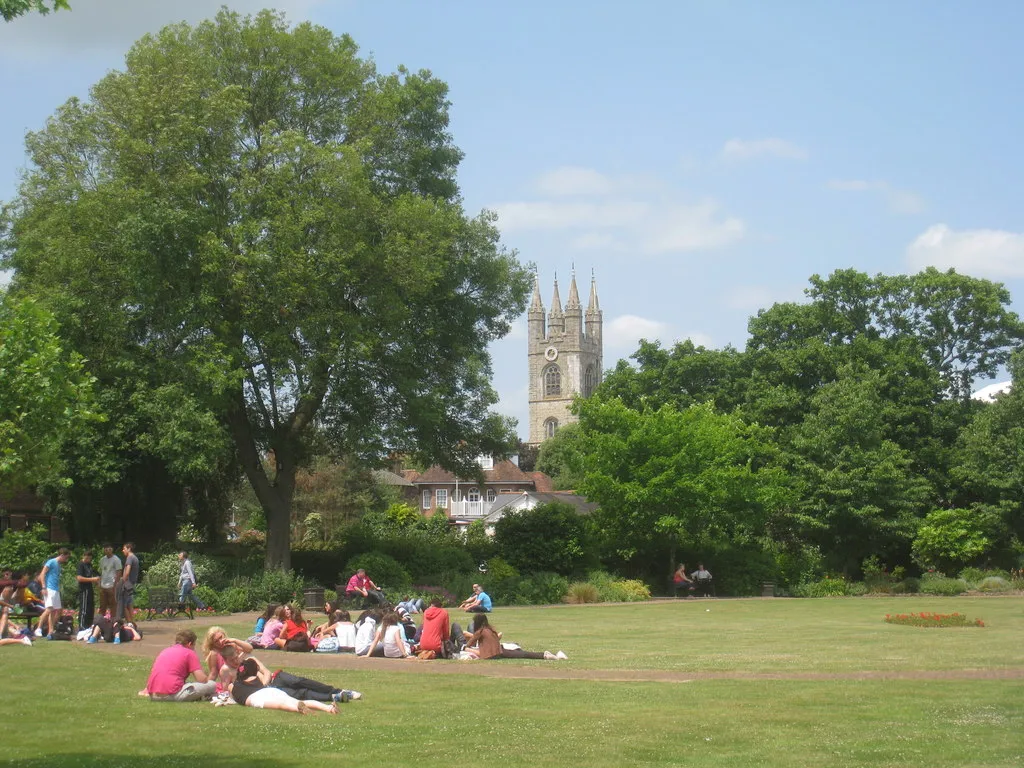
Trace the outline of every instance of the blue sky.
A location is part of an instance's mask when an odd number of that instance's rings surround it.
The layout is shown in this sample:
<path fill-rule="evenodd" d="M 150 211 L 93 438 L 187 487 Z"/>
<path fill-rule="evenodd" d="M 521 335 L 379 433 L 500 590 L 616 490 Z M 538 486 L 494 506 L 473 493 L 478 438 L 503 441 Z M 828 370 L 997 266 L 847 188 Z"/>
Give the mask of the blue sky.
<path fill-rule="evenodd" d="M 385 2 L 381 0 L 282 0 L 274 5 L 294 20 L 308 19 L 352 36 L 382 71 L 428 68 L 451 85 L 452 131 L 466 155 L 459 178 L 468 211 L 497 210 L 505 244 L 537 266 L 546 306 L 556 272 L 565 298 L 567 281 L 574 264 L 584 293 L 593 269 L 604 313 L 606 367 L 635 350 L 639 337 L 743 347 L 748 317 L 774 302 L 799 299 L 810 275 L 850 267 L 871 273 L 913 273 L 930 264 L 1004 282 L 1013 294 L 1015 311 L 1024 314 L 1024 154 L 1016 148 L 1024 135 L 1024 100 L 1019 85 L 1024 69 L 1024 3 L 929 1 L 834 3 L 803 1 L 529 2 Z M 71 0 L 74 11 L 0 24 L 0 199 L 12 196 L 23 161 L 23 132 L 39 128 L 59 104 L 119 66 L 134 39 L 171 21 L 209 18 L 221 3 L 202 0 Z M 525 436 L 527 401 L 524 320 L 493 349 L 500 410 L 518 418 Z M 237 0 L 226 5 L 248 13 L 264 6 L 258 0 Z"/>

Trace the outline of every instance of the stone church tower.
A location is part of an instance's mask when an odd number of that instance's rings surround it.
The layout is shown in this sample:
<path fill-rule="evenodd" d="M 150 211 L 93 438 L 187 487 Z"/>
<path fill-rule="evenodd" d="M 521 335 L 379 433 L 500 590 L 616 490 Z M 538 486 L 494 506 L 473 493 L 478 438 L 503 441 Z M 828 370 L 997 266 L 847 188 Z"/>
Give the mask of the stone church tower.
<path fill-rule="evenodd" d="M 562 308 L 556 276 L 550 312 L 546 317 L 540 294 L 539 281 L 535 278 L 532 302 L 528 312 L 529 417 L 530 421 L 529 444 L 538 445 L 554 434 L 560 426 L 576 421 L 576 417 L 569 411 L 573 398 L 579 394 L 587 398 L 601 381 L 603 360 L 602 345 L 602 313 L 599 307 L 596 280 L 592 277 L 589 301 L 585 313 L 580 303 L 574 271 L 566 304 Z"/>

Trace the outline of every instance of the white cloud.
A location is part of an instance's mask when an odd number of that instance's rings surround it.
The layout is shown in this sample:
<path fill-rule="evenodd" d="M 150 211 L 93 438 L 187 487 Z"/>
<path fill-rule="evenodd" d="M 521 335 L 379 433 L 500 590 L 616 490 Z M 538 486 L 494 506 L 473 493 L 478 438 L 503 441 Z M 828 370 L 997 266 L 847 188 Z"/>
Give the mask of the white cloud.
<path fill-rule="evenodd" d="M 832 180 L 827 183 L 828 188 L 836 191 L 853 192 L 873 192 L 878 194 L 882 197 L 890 211 L 894 213 L 908 215 L 921 214 L 926 208 L 924 200 L 917 194 L 907 190 L 898 189 L 883 181 L 849 180 Z"/>
<path fill-rule="evenodd" d="M 670 343 L 671 333 L 671 327 L 666 323 L 633 315 L 622 315 L 604 324 L 603 339 L 605 346 L 605 358 L 613 359 L 631 354 L 637 347 L 640 339 L 646 339 L 650 341 L 659 340 L 664 344 Z"/>
<path fill-rule="evenodd" d="M 937 224 L 930 227 L 913 241 L 907 248 L 907 264 L 916 271 L 931 266 L 941 269 L 953 268 L 962 273 L 994 279 L 1024 278 L 1024 234 L 998 230 L 984 229 L 956 231 L 944 224 Z"/>
<path fill-rule="evenodd" d="M 763 286 L 746 285 L 748 286 L 732 286 L 723 298 L 725 306 L 732 309 L 750 313 L 772 306 L 775 302 L 772 292 Z"/>
<path fill-rule="evenodd" d="M 492 206 L 497 213 L 500 229 L 506 234 L 525 231 L 567 232 L 568 246 L 577 250 L 602 250 L 642 255 L 657 255 L 723 247 L 742 239 L 746 232 L 746 224 L 739 218 L 722 212 L 720 205 L 713 200 L 689 201 L 657 179 L 641 176 L 612 178 L 586 168 L 562 168 L 541 177 L 538 187 L 548 192 L 547 199 L 507 202 Z"/>
<path fill-rule="evenodd" d="M 6 56 L 36 59 L 56 54 L 65 55 L 83 52 L 104 52 L 123 53 L 140 37 L 149 32 L 155 32 L 167 24 L 183 21 L 194 23 L 214 17 L 222 5 L 244 14 L 254 14 L 268 5 L 265 0 L 155 0 L 71 0 L 71 11 L 60 11 L 43 16 L 32 12 L 5 24 L 0 23 L 0 52 Z M 311 8 L 324 0 L 274 0 L 273 7 L 285 13 L 290 22 L 303 20 Z"/>
<path fill-rule="evenodd" d="M 727 160 L 745 160 L 765 156 L 775 157 L 787 159 L 804 160 L 808 158 L 809 154 L 807 150 L 791 142 L 777 138 L 765 138 L 752 140 L 732 139 L 727 141 L 721 151 L 721 156 Z"/>
<path fill-rule="evenodd" d="M 571 166 L 564 166 L 543 174 L 537 182 L 537 189 L 541 194 L 551 196 L 575 196 L 590 195 L 599 196 L 606 195 L 612 192 L 614 188 L 612 180 L 594 169 Z"/>

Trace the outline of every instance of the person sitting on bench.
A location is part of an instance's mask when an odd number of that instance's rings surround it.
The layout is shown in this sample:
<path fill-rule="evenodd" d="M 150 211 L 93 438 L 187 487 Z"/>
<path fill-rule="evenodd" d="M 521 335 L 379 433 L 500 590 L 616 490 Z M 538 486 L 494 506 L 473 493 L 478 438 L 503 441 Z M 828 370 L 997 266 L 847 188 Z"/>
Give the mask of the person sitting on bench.
<path fill-rule="evenodd" d="M 386 601 L 384 594 L 380 591 L 379 587 L 367 576 L 364 569 L 360 568 L 350 579 L 346 588 L 346 596 L 357 600 L 357 596 L 361 596 L 365 602 L 372 602 L 381 606 L 385 605 Z"/>
<path fill-rule="evenodd" d="M 708 596 L 711 592 L 712 588 L 711 583 L 713 578 L 710 572 L 701 563 L 693 574 L 693 579 L 696 585 L 698 593 Z"/>

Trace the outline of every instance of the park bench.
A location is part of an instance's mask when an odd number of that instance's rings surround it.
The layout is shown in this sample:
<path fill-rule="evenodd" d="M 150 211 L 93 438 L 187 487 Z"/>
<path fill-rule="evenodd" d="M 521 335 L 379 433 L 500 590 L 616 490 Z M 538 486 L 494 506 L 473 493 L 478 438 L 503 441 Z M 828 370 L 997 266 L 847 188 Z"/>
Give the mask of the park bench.
<path fill-rule="evenodd" d="M 157 616 L 168 618 L 174 618 L 184 612 L 190 619 L 194 618 L 192 606 L 190 602 L 183 603 L 179 602 L 177 592 L 168 587 L 153 586 L 148 588 L 148 605 L 146 609 L 149 620 Z"/>

